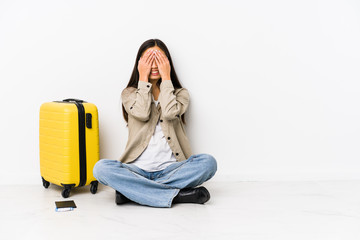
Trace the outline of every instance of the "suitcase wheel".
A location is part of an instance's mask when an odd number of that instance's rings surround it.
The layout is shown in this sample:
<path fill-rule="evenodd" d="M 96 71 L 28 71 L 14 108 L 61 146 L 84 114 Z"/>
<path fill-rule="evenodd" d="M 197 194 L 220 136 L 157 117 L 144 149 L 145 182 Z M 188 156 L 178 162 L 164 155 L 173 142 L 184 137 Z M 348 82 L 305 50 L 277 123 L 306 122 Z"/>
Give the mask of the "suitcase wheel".
<path fill-rule="evenodd" d="M 50 184 L 48 181 L 46 181 L 42 176 L 42 180 L 44 188 L 48 188 Z"/>
<path fill-rule="evenodd" d="M 70 196 L 70 192 L 71 188 L 75 187 L 75 184 L 62 184 L 60 185 L 64 186 L 64 188 L 62 192 L 63 193 L 61 193 L 64 198 L 68 198 Z"/>
<path fill-rule="evenodd" d="M 63 189 L 62 193 L 61 193 L 64 198 L 68 198 L 70 195 L 70 189 L 66 188 L 64 189 Z"/>
<path fill-rule="evenodd" d="M 97 192 L 98 186 L 98 181 L 94 181 L 90 183 L 92 184 L 91 185 L 90 190 L 92 194 L 95 194 Z"/>

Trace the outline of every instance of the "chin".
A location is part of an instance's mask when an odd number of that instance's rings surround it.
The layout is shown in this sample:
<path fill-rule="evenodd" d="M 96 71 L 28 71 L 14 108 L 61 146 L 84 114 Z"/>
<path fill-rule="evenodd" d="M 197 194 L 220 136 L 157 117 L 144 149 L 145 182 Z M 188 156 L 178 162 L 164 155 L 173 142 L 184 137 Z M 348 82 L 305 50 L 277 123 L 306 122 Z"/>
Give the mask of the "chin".
<path fill-rule="evenodd" d="M 150 80 L 153 81 L 157 81 L 161 79 L 161 77 L 153 77 L 155 78 L 150 77 Z"/>

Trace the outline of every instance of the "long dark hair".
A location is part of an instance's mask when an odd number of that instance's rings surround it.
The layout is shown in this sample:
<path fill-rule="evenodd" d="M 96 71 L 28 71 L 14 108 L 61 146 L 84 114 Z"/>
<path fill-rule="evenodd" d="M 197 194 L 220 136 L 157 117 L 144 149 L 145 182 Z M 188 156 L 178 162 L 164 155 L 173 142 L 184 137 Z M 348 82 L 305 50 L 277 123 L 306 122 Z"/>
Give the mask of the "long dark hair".
<path fill-rule="evenodd" d="M 169 52 L 167 47 L 166 46 L 161 40 L 157 39 L 149 39 L 142 44 L 139 49 L 136 57 L 135 64 L 132 74 L 129 81 L 127 85 L 127 87 L 132 87 L 137 88 L 139 80 L 138 63 L 143 52 L 147 50 L 148 48 L 152 47 L 157 46 L 164 51 L 170 63 L 171 70 L 170 73 L 170 77 L 173 85 L 175 89 L 183 88 L 179 81 Z M 125 109 L 123 104 L 122 107 L 123 116 L 126 122 L 128 122 L 128 114 Z M 183 123 L 185 124 L 185 118 L 184 113 L 181 117 Z M 162 79 L 160 78 L 157 83 L 158 86 L 160 86 Z"/>

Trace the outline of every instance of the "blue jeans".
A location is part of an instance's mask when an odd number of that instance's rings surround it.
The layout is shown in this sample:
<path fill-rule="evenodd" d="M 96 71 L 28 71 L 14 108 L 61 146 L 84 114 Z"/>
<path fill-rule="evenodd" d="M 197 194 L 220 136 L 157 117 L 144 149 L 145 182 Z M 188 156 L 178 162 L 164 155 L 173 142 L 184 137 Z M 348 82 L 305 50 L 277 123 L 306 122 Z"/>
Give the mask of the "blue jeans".
<path fill-rule="evenodd" d="M 211 155 L 205 154 L 192 155 L 189 159 L 179 162 L 173 163 L 163 170 L 154 172 L 148 172 L 132 164 L 126 164 L 116 160 L 111 160 L 103 159 L 97 162 L 93 170 L 94 177 L 101 183 L 110 187 L 121 193 L 129 199 L 140 204 L 155 207 L 171 207 L 173 199 L 178 193 L 183 188 L 195 187 L 199 185 L 213 177 L 217 169 L 217 162 Z"/>

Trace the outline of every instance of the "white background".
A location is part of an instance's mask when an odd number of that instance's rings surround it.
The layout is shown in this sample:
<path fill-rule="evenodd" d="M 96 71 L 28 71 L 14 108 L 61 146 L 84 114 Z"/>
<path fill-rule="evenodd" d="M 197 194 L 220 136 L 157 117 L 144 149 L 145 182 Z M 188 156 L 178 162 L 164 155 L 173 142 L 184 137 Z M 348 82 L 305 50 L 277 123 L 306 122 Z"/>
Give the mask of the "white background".
<path fill-rule="evenodd" d="M 39 108 L 42 103 L 72 97 L 86 100 L 97 105 L 100 119 L 100 140 L 101 158 L 118 159 L 124 149 L 127 139 L 127 129 L 119 107 L 120 93 L 130 79 L 138 49 L 143 42 L 151 38 L 158 38 L 168 46 L 180 81 L 190 92 L 191 98 L 186 127 L 194 152 L 212 154 L 218 161 L 217 179 L 258 180 L 359 179 L 360 175 L 360 5 L 359 1 L 336 0 L 332 1 L 280 1 L 156 1 L 9 1 L 0 1 L 0 101 L 1 105 L 0 132 L 1 159 L 0 184 L 23 183 L 41 183 L 40 177 L 38 132 Z"/>

